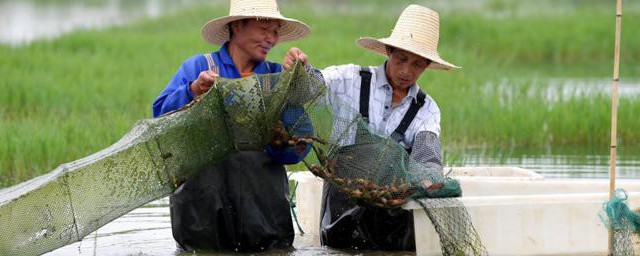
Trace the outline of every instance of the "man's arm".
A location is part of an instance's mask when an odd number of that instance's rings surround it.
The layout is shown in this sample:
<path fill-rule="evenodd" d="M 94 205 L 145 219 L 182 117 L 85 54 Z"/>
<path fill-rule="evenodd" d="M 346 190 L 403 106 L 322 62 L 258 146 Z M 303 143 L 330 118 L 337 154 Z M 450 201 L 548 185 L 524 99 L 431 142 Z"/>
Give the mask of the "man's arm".
<path fill-rule="evenodd" d="M 186 82 L 175 82 L 177 83 L 170 82 L 167 86 L 153 103 L 153 116 L 158 117 L 165 113 L 178 109 L 188 103 L 193 99 L 193 95 L 189 88 L 189 83 L 185 81 Z"/>
<path fill-rule="evenodd" d="M 193 100 L 194 95 L 190 88 L 193 81 L 197 80 L 201 69 L 206 69 L 206 61 L 202 55 L 195 55 L 183 62 L 180 67 L 171 80 L 166 86 L 165 88 L 153 103 L 153 114 L 155 118 L 163 114 L 180 108 Z"/>
<path fill-rule="evenodd" d="M 425 188 L 429 189 L 435 184 L 442 184 L 444 179 L 442 163 L 441 146 L 439 137 L 434 133 L 426 131 L 422 131 L 417 134 L 416 135 L 411 154 L 411 159 L 420 163 L 426 168 L 421 168 L 418 170 L 410 170 L 413 171 L 422 171 L 419 175 Z"/>
<path fill-rule="evenodd" d="M 428 176 L 432 181 L 442 179 L 443 177 L 443 169 L 440 139 L 436 134 L 428 131 L 421 131 L 416 134 L 411 154 L 411 158 L 428 168 Z"/>

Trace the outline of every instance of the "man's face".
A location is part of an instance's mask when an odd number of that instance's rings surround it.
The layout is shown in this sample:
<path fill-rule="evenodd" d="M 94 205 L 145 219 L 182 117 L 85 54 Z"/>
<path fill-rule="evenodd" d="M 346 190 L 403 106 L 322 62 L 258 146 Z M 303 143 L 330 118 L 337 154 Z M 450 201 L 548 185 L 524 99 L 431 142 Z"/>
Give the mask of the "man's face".
<path fill-rule="evenodd" d="M 400 89 L 402 90 L 407 89 L 415 83 L 430 63 L 430 61 L 420 56 L 404 50 L 395 48 L 395 49 L 388 50 L 388 59 L 385 71 L 390 85 L 395 89 Z"/>
<path fill-rule="evenodd" d="M 250 56 L 253 61 L 263 61 L 265 60 L 270 49 L 276 45 L 279 37 L 278 32 L 280 28 L 280 21 L 276 20 L 268 20 L 246 19 L 248 20 L 243 20 L 232 23 L 233 34 L 233 38 L 231 39 L 236 46 Z"/>

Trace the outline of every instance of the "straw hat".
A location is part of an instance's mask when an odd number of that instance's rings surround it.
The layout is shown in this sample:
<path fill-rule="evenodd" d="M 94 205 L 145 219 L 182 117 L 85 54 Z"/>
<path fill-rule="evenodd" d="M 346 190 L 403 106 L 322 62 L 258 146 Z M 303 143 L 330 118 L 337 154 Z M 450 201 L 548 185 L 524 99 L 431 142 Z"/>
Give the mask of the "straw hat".
<path fill-rule="evenodd" d="M 357 44 L 360 46 L 386 56 L 386 45 L 408 51 L 433 61 L 429 68 L 448 70 L 460 68 L 442 59 L 439 55 L 437 51 L 439 36 L 439 17 L 438 13 L 428 8 L 417 5 L 410 5 L 401 14 L 390 36 L 386 38 L 377 39 L 368 37 L 362 37 L 357 40 Z"/>
<path fill-rule="evenodd" d="M 205 40 L 214 44 L 221 44 L 225 41 L 229 40 L 229 29 L 227 25 L 231 22 L 249 18 L 261 18 L 282 20 L 282 24 L 279 33 L 279 38 L 278 42 L 290 41 L 302 38 L 311 31 L 309 26 L 297 20 L 284 17 L 279 11 L 276 0 L 230 0 L 230 15 L 211 20 L 204 25 L 202 29 L 202 34 Z"/>

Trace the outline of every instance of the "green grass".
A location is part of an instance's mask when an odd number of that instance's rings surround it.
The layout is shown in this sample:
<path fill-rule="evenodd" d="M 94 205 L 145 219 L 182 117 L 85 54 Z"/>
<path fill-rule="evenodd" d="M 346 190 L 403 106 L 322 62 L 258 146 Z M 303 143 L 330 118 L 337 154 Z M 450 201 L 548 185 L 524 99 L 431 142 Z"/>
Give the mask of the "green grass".
<path fill-rule="evenodd" d="M 610 102 L 608 96 L 563 99 L 548 106 L 541 92 L 548 78 L 606 78 L 612 76 L 614 23 L 613 4 L 606 5 L 585 0 L 559 4 L 570 11 L 559 12 L 552 2 L 547 9 L 520 15 L 512 14 L 521 9 L 514 1 L 487 1 L 486 6 L 442 11 L 440 53 L 447 60 L 464 68 L 454 72 L 427 71 L 418 82 L 437 100 L 442 112 L 442 137 L 446 155 L 457 159 L 455 153 L 465 148 L 487 146 L 495 148 L 564 146 L 587 147 L 605 147 L 609 144 Z M 210 18 L 226 15 L 228 6 L 205 6 L 184 11 L 160 19 L 143 21 L 124 27 L 78 32 L 50 41 L 39 41 L 23 47 L 0 46 L 0 186 L 14 184 L 49 171 L 58 165 L 93 153 L 115 142 L 139 119 L 151 117 L 151 104 L 173 75 L 183 60 L 193 55 L 216 50 L 216 46 L 207 45 L 200 37 L 200 27 Z M 351 2 L 315 8 L 311 1 L 302 1 L 294 6 L 282 7 L 284 15 L 300 19 L 312 27 L 313 33 L 303 40 L 278 46 L 270 55 L 270 60 L 280 62 L 289 46 L 301 47 L 310 57 L 312 64 L 318 67 L 347 63 L 377 65 L 384 61 L 382 57 L 357 47 L 354 41 L 360 36 L 387 37 L 406 1 Z M 623 15 L 621 74 L 623 79 L 639 78 L 640 39 L 633 25 L 640 23 L 640 8 L 631 8 Z M 640 103 L 637 98 L 622 98 L 620 103 L 618 129 L 620 144 L 633 145 L 640 143 L 640 120 L 632 114 L 640 112 Z M 502 90 L 497 85 L 506 78 L 510 81 Z"/>

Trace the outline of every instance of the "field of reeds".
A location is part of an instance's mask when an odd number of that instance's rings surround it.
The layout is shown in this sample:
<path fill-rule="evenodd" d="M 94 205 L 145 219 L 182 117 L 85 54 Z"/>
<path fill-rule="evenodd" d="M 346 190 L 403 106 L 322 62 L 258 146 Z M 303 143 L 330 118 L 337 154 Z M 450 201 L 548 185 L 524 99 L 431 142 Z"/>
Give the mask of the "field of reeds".
<path fill-rule="evenodd" d="M 495 1 L 456 1 L 412 2 L 432 7 L 441 12 L 440 54 L 447 60 L 464 68 L 453 72 L 427 71 L 418 82 L 438 103 L 442 112 L 442 141 L 447 156 L 466 148 L 488 147 L 496 149 L 566 147 L 598 147 L 606 149 L 610 139 L 611 98 L 609 94 L 600 92 L 583 95 L 578 91 L 565 95 L 562 87 L 549 87 L 549 80 L 596 79 L 610 87 L 613 67 L 615 15 L 615 2 L 590 0 L 570 1 Z M 0 46 L 0 187 L 16 183 L 47 172 L 60 164 L 89 155 L 117 141 L 138 119 L 151 118 L 151 104 L 184 60 L 193 55 L 217 50 L 217 46 L 208 45 L 201 39 L 200 28 L 206 20 L 228 14 L 228 6 L 206 5 L 177 12 L 170 16 L 102 30 L 75 32 L 56 39 L 39 41 L 23 46 Z M 270 52 L 270 60 L 280 62 L 289 46 L 297 46 L 308 54 L 313 65 L 319 68 L 339 64 L 379 65 L 385 59 L 354 45 L 359 36 L 387 37 L 399 14 L 410 1 L 332 1 L 318 4 L 310 1 L 279 1 L 284 15 L 302 20 L 312 27 L 312 34 L 300 41 L 280 45 Z M 623 17 L 621 70 L 621 80 L 640 85 L 640 38 L 636 26 L 640 21 L 638 3 L 629 3 Z M 620 146 L 637 145 L 640 141 L 640 98 L 626 95 L 619 100 L 618 135 Z M 548 94 L 556 95 L 551 101 Z"/>

